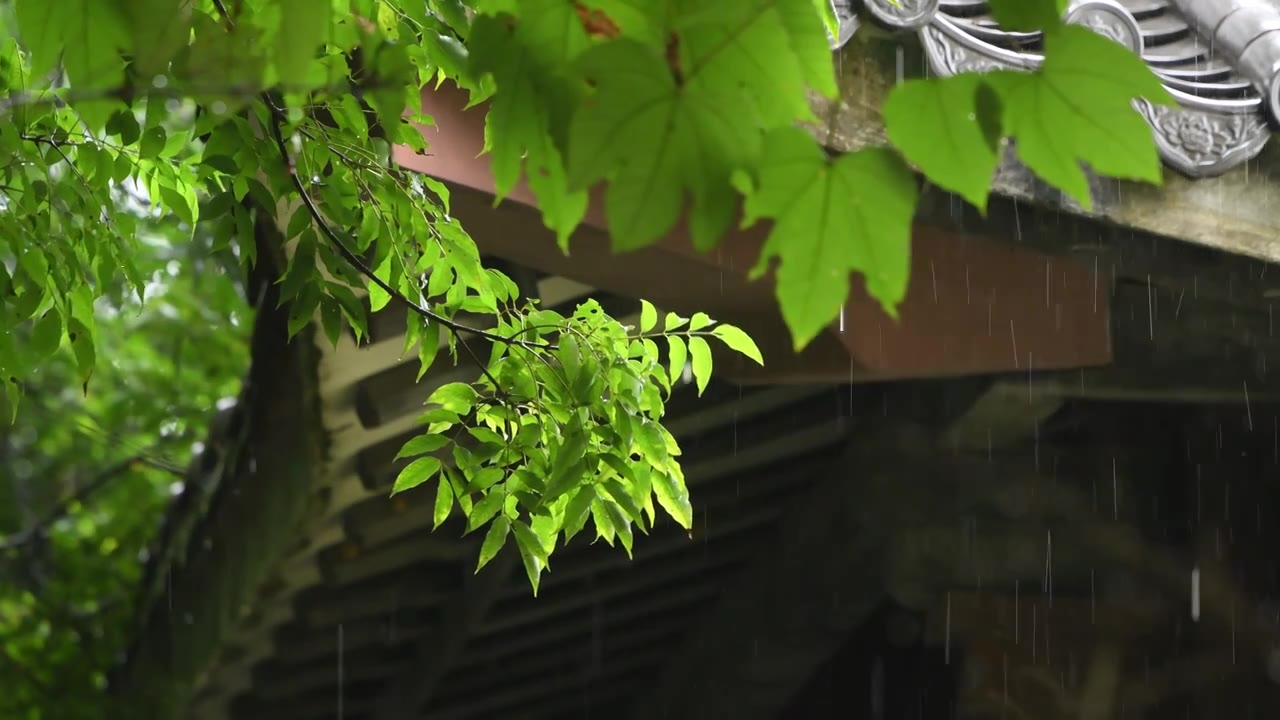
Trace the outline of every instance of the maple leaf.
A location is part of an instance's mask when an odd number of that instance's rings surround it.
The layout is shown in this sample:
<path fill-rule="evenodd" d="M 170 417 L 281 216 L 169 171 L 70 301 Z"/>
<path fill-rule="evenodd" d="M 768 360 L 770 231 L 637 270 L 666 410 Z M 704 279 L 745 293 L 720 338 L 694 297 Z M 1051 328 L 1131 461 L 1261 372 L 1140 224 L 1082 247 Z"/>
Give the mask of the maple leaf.
<path fill-rule="evenodd" d="M 572 120 L 569 133 L 568 176 L 571 187 L 584 188 L 606 177 L 611 180 L 605 194 L 605 210 L 615 249 L 628 250 L 644 246 L 664 235 L 676 223 L 688 194 L 693 196 L 692 234 L 697 248 L 711 247 L 731 224 L 737 200 L 728 178 L 754 154 L 760 143 L 760 127 L 724 111 L 723 92 L 685 92 L 679 87 L 658 49 L 624 38 L 591 49 L 579 60 L 585 74 L 598 88 L 595 94 L 586 98 Z"/>
<path fill-rule="evenodd" d="M 811 88 L 828 97 L 835 97 L 837 93 L 832 55 L 825 38 L 824 19 L 811 0 L 685 0 L 679 3 L 674 25 L 679 37 L 680 67 L 690 92 L 706 92 L 713 88 L 740 87 L 742 98 L 749 99 L 766 127 L 812 118 L 806 90 Z"/>
<path fill-rule="evenodd" d="M 775 220 L 752 277 L 762 276 L 772 258 L 777 257 L 776 294 L 797 349 L 802 348 L 837 317 L 849 294 L 850 272 L 862 272 L 868 292 L 881 303 L 888 315 L 896 317 L 896 307 L 906 293 L 909 266 L 911 226 L 917 199 L 916 180 L 898 155 L 886 149 L 866 149 L 829 160 L 821 147 L 799 128 L 782 128 L 769 133 L 759 166 L 757 186 L 746 189 L 746 224 L 766 217 Z"/>
<path fill-rule="evenodd" d="M 1004 132 L 1016 141 L 1019 157 L 1034 173 L 1074 198 L 1087 210 L 1093 207 L 1089 184 L 1081 163 L 1106 176 L 1160 183 L 1162 167 L 1150 128 L 1132 105 L 1137 97 L 1158 103 L 1173 104 L 1172 97 L 1143 61 L 1128 49 L 1081 26 L 1061 25 L 1045 33 L 1046 61 L 1037 73 L 998 72 L 985 75 L 985 80 L 1002 98 Z"/>
<path fill-rule="evenodd" d="M 978 74 L 961 74 L 954 77 L 907 81 L 894 88 L 882 108 L 888 137 L 908 160 L 922 170 L 931 181 L 943 188 L 959 194 L 976 207 L 985 211 L 991 180 L 998 161 L 1000 130 L 998 125 L 999 99 Z"/>
<path fill-rule="evenodd" d="M 544 223 L 556 232 L 561 249 L 567 249 L 569 237 L 585 215 L 588 199 L 585 192 L 568 188 L 563 156 L 553 140 L 559 122 L 553 117 L 548 100 L 562 98 L 556 86 L 558 78 L 545 71 L 542 58 L 552 55 L 570 56 L 585 48 L 586 36 L 571 5 L 561 2 L 564 17 L 548 19 L 516 30 L 500 18 L 484 16 L 477 18 L 471 30 L 470 43 L 473 68 L 477 75 L 491 74 L 499 90 L 492 98 L 485 125 L 485 149 L 490 152 L 497 200 L 505 197 L 524 174 L 542 213 Z M 531 52 L 530 47 L 538 47 L 541 57 Z"/>

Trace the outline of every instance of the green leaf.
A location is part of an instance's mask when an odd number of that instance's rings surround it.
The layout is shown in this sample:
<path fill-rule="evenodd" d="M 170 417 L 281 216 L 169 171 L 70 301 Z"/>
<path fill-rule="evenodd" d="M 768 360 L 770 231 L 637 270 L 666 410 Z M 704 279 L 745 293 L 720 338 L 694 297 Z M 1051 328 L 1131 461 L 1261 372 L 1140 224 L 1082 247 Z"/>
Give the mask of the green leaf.
<path fill-rule="evenodd" d="M 645 300 L 641 300 L 641 312 L 639 330 L 642 333 L 646 333 L 653 329 L 657 323 L 658 317 L 656 309 L 652 304 Z"/>
<path fill-rule="evenodd" d="M 608 498 L 619 507 L 631 522 L 639 523 L 641 519 L 641 511 L 631 496 L 618 480 L 612 479 L 599 484 Z"/>
<path fill-rule="evenodd" d="M 473 508 L 470 496 L 467 492 L 465 480 L 455 468 L 445 465 L 442 469 L 442 476 L 446 477 L 454 498 L 465 516 L 469 516 Z M 455 458 L 459 448 L 455 447 Z M 439 510 L 439 504 L 437 504 L 437 510 Z M 436 501 L 439 503 L 439 496 Z"/>
<path fill-rule="evenodd" d="M 332 346 L 336 349 L 340 340 L 342 328 L 342 310 L 337 301 L 330 295 L 321 296 L 320 306 L 322 326 L 326 336 Z"/>
<path fill-rule="evenodd" d="M 654 423 L 636 418 L 634 438 L 637 447 L 642 455 L 651 463 L 656 466 L 665 465 L 670 459 L 662 433 Z"/>
<path fill-rule="evenodd" d="M 755 342 L 742 330 L 734 325 L 722 324 L 712 330 L 712 334 L 726 344 L 730 349 L 743 355 L 763 366 L 764 361 L 760 351 Z"/>
<path fill-rule="evenodd" d="M 437 529 L 448 517 L 453 505 L 454 493 L 452 487 L 452 479 L 449 473 L 441 473 L 438 484 L 436 497 L 433 510 L 433 529 Z M 459 504 L 465 513 L 469 512 L 469 501 L 464 502 L 464 496 L 458 496 Z M 423 458 L 423 460 L 436 460 L 436 464 L 440 465 L 439 461 L 434 458 Z"/>
<path fill-rule="evenodd" d="M 416 487 L 426 482 L 441 470 L 442 463 L 439 458 L 428 456 L 413 461 L 399 473 L 394 483 L 392 490 L 393 495 Z"/>
<path fill-rule="evenodd" d="M 1160 183 L 1162 168 L 1150 128 L 1132 105 L 1134 98 L 1144 98 L 1152 102 L 1173 104 L 1172 98 L 1144 61 L 1122 46 L 1082 26 L 1063 25 L 1046 34 L 1046 61 L 1036 74 L 1001 72 L 984 77 L 1002 97 L 1004 131 L 1015 140 L 1019 157 L 1038 176 L 1067 193 L 1087 210 L 1093 208 L 1090 187 L 1081 163 L 1106 176 Z"/>
<path fill-rule="evenodd" d="M 585 188 L 608 176 L 610 182 L 605 193 L 605 212 L 615 251 L 643 248 L 671 230 L 685 206 L 686 194 L 694 199 L 691 227 L 695 248 L 711 248 L 732 222 L 737 202 L 727 182 L 732 172 L 757 150 L 760 142 L 758 126 L 726 108 L 716 92 L 687 92 L 676 84 L 660 51 L 631 40 L 623 39 L 596 46 L 582 55 L 580 64 L 586 77 L 597 89 L 575 112 L 569 130 L 568 173 L 570 187 Z"/>
<path fill-rule="evenodd" d="M 371 312 L 377 312 L 382 309 L 389 303 L 391 296 L 381 285 L 371 279 L 368 284 L 367 289 L 369 295 Z M 374 274 L 377 278 L 389 283 L 392 257 L 389 253 L 384 260 L 374 270 Z M 293 218 L 299 214 L 296 209 Z M 289 225 L 293 225 L 292 217 Z"/>
<path fill-rule="evenodd" d="M 318 47 L 326 41 L 332 31 L 332 3 L 328 0 L 280 0 L 281 30 L 274 43 L 276 68 L 279 81 L 291 92 L 298 92 L 315 85 L 311 80 L 311 73 L 315 65 Z"/>
<path fill-rule="evenodd" d="M 65 35 L 67 15 L 80 9 L 69 3 L 60 3 L 49 0 L 14 0 L 14 13 L 23 46 L 29 54 L 31 74 L 38 79 L 42 79 L 53 71 L 60 61 Z"/>
<path fill-rule="evenodd" d="M 1060 24 L 1061 19 L 1069 0 L 990 0 L 989 4 L 991 13 L 1002 26 L 1011 30 L 1030 31 L 1053 28 Z"/>
<path fill-rule="evenodd" d="M 149 79 L 162 74 L 167 70 L 169 62 L 188 41 L 191 30 L 190 15 L 187 11 L 187 0 L 132 0 L 118 4 L 126 20 L 131 41 L 130 45 L 134 50 L 132 68 L 140 78 Z"/>
<path fill-rule="evenodd" d="M 462 382 L 454 382 L 443 385 L 435 390 L 427 399 L 426 404 L 435 404 L 446 410 L 460 415 L 468 413 L 472 408 L 475 401 L 478 396 L 474 388 L 469 384 Z"/>
<path fill-rule="evenodd" d="M 564 513 L 564 523 L 565 543 L 569 542 L 574 536 L 584 528 L 590 513 L 591 504 L 598 498 L 595 486 L 589 484 L 581 487 L 573 496 L 566 505 Z"/>
<path fill-rule="evenodd" d="M 523 22 L 513 24 L 499 18 L 483 16 L 475 19 L 468 42 L 474 71 L 479 75 L 492 74 L 501 90 L 492 99 L 485 127 L 485 148 L 491 152 L 495 188 L 498 199 L 504 198 L 524 173 L 530 189 L 535 194 L 546 225 L 556 231 L 559 248 L 567 252 L 569 237 L 585 215 L 588 199 L 582 188 L 570 188 L 561 151 L 551 138 L 553 120 L 547 100 L 558 99 L 564 90 L 554 83 L 558 69 L 549 62 L 562 63 L 587 45 L 587 38 L 570 3 L 543 0 L 535 7 L 526 7 Z"/>
<path fill-rule="evenodd" d="M 625 516 L 619 506 L 613 503 L 604 502 L 603 507 L 607 515 L 612 530 L 622 545 L 629 559 L 633 559 L 633 546 L 634 542 L 630 519 Z"/>
<path fill-rule="evenodd" d="M 703 393 L 710 379 L 712 372 L 712 355 L 710 347 L 706 340 L 700 336 L 690 336 L 688 340 L 691 367 L 699 395 Z"/>
<path fill-rule="evenodd" d="M 661 507 L 682 527 L 688 530 L 692 528 L 692 508 L 683 478 L 659 471 L 655 468 L 651 471 L 651 476 L 654 493 Z"/>
<path fill-rule="evenodd" d="M 511 522 L 505 515 L 500 515 L 492 524 L 487 532 L 481 548 L 475 572 L 477 573 L 494 558 L 504 545 L 510 532 Z"/>
<path fill-rule="evenodd" d="M 63 323 L 62 316 L 55 310 L 49 310 L 34 325 L 29 343 L 29 350 L 34 362 L 42 362 L 57 351 L 63 337 Z"/>
<path fill-rule="evenodd" d="M 436 322 L 425 323 L 419 337 L 419 368 L 415 382 L 420 380 L 432 366 L 438 354 L 440 347 L 440 324 Z"/>
<path fill-rule="evenodd" d="M 404 445 L 396 456 L 396 460 L 406 457 L 412 457 L 432 453 L 446 446 L 451 441 L 442 435 L 427 434 L 418 436 L 410 440 Z"/>
<path fill-rule="evenodd" d="M 552 467 L 548 477 L 546 490 L 544 494 L 544 502 L 551 503 L 582 481 L 585 468 L 584 454 L 587 448 L 587 437 L 580 427 L 574 426 L 566 435 L 561 446 L 554 454 Z"/>
<path fill-rule="evenodd" d="M 307 286 L 302 294 L 292 302 L 289 311 L 289 321 L 288 325 L 289 337 L 292 337 L 310 324 L 319 305 L 322 296 L 314 286 Z"/>
<path fill-rule="evenodd" d="M 688 318 L 684 318 L 673 312 L 669 312 L 666 316 L 664 322 L 664 332 L 670 332 L 684 326 L 688 322 Z"/>
<path fill-rule="evenodd" d="M 591 516 L 597 529 L 597 538 L 605 540 L 606 543 L 612 546 L 616 533 L 612 516 L 608 511 L 609 503 L 603 501 L 598 497 L 591 505 Z"/>
<path fill-rule="evenodd" d="M 310 211 L 305 203 L 300 203 L 295 208 L 290 217 L 287 227 L 285 240 L 289 240 L 298 237 L 312 225 L 312 216 Z"/>
<path fill-rule="evenodd" d="M 688 330 L 692 332 L 701 330 L 715 323 L 705 312 L 697 312 L 690 318 Z"/>
<path fill-rule="evenodd" d="M 159 126 L 154 126 L 149 128 L 142 134 L 138 149 L 139 156 L 144 159 L 153 159 L 159 156 L 163 150 L 167 142 L 167 135 L 165 129 Z"/>
<path fill-rule="evenodd" d="M 541 574 L 547 566 L 548 552 L 534 532 L 523 521 L 514 521 L 510 524 L 515 532 L 516 543 L 535 596 L 537 595 Z"/>
<path fill-rule="evenodd" d="M 1000 128 L 988 126 L 987 120 L 999 113 L 999 99 L 979 74 L 966 73 L 951 77 L 906 81 L 894 87 L 882 108 L 887 133 L 890 139 L 909 161 L 921 169 L 933 183 L 957 194 L 985 213 L 992 178 L 999 159 Z"/>
<path fill-rule="evenodd" d="M 748 194 L 745 207 L 748 223 L 767 216 L 775 221 L 752 276 L 760 276 L 773 256 L 779 258 L 776 292 L 784 319 L 791 330 L 796 348 L 801 349 L 837 317 L 850 292 L 849 272 L 863 272 L 867 289 L 892 318 L 907 289 L 911 227 L 917 198 L 916 181 L 898 156 L 884 149 L 864 149 L 829 162 L 824 152 L 802 129 L 784 128 L 771 133 L 759 171 L 760 184 Z"/>
<path fill-rule="evenodd" d="M 501 491 L 495 491 L 487 495 L 475 504 L 468 516 L 466 532 L 470 533 L 493 518 L 502 507 L 506 496 Z"/>
<path fill-rule="evenodd" d="M 475 474 L 471 479 L 469 486 L 469 490 L 473 492 L 483 492 L 487 490 L 499 481 L 503 479 L 504 475 L 504 471 L 500 468 L 496 467 L 486 467 Z"/>
<path fill-rule="evenodd" d="M 810 88 L 827 97 L 836 98 L 837 92 L 833 59 L 827 40 L 823 18 L 810 0 L 704 0 L 687 4 L 675 23 L 678 35 L 681 66 L 687 74 L 686 82 L 692 92 L 723 92 L 726 86 L 739 85 L 747 96 L 757 99 L 755 110 L 769 127 L 812 117 L 805 90 Z"/>

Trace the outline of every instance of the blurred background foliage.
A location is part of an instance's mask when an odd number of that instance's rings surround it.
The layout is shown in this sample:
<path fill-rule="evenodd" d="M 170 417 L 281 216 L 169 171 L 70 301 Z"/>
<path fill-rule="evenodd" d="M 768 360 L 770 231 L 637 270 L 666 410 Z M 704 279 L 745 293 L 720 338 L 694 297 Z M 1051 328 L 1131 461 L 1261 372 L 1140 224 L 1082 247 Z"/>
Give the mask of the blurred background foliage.
<path fill-rule="evenodd" d="M 0 412 L 0 718 L 19 720 L 101 718 L 96 702 L 108 669 L 123 651 L 135 609 L 136 587 L 169 500 L 182 490 L 183 472 L 205 436 L 213 412 L 236 397 L 249 364 L 248 337 L 253 322 L 232 251 L 201 227 L 194 230 L 171 215 L 162 218 L 143 197 L 122 186 L 118 202 L 138 217 L 137 264 L 147 280 L 143 302 L 122 284 L 96 303 L 98 366 L 85 385 L 72 352 L 66 344 L 22 382 L 22 407 L 15 420 L 11 407 Z M 14 332 L 32 332 L 30 325 Z"/>

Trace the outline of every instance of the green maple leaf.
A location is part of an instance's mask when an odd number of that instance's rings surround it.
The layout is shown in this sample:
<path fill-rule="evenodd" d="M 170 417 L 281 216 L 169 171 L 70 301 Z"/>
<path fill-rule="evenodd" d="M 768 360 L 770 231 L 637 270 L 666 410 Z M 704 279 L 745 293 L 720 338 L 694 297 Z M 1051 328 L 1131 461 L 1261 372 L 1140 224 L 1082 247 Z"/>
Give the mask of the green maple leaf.
<path fill-rule="evenodd" d="M 684 0 L 679 2 L 674 26 L 679 38 L 680 69 L 691 92 L 706 92 L 716 88 L 739 87 L 743 98 L 752 100 L 752 108 L 767 127 L 813 117 L 805 91 L 811 88 L 830 98 L 837 95 L 833 61 L 824 30 L 824 19 L 812 0 Z M 726 112 L 743 112 L 743 108 L 725 107 Z"/>
<path fill-rule="evenodd" d="M 659 48 L 665 40 L 664 34 L 666 21 L 663 16 L 667 9 L 664 3 L 658 3 L 651 0 L 582 0 L 581 4 L 587 9 L 597 11 L 616 25 L 623 36 L 638 40 Z"/>
<path fill-rule="evenodd" d="M 959 194 L 976 207 L 985 211 L 991 180 L 999 158 L 1000 138 L 998 98 L 978 74 L 961 74 L 954 77 L 907 81 L 894 88 L 882 107 L 887 133 L 893 144 L 935 184 Z"/>
<path fill-rule="evenodd" d="M 1145 63 L 1128 49 L 1085 28 L 1072 25 L 1062 25 L 1046 33 L 1046 62 L 1036 74 L 1005 72 L 987 74 L 986 80 L 1003 98 L 1003 131 L 1015 140 L 1020 158 L 1031 170 L 1078 201 L 1086 210 L 1092 207 L 1089 185 L 1081 163 L 1106 176 L 1160 183 L 1162 169 L 1150 128 L 1131 104 L 1137 98 L 1168 104 L 1175 102 Z"/>
<path fill-rule="evenodd" d="M 470 46 L 473 68 L 477 75 L 491 74 L 500 90 L 492 98 L 486 121 L 485 146 L 491 157 L 491 166 L 499 201 L 512 190 L 523 174 L 536 197 L 545 224 L 556 232 L 560 248 L 567 249 L 569 237 L 585 215 L 588 199 L 585 191 L 569 188 L 562 155 L 553 140 L 558 126 L 568 124 L 552 112 L 551 103 L 564 97 L 556 78 L 547 70 L 547 59 L 576 54 L 579 40 L 585 48 L 585 35 L 578 39 L 563 21 L 545 20 L 518 31 L 500 17 L 482 16 L 476 19 L 471 29 Z"/>
<path fill-rule="evenodd" d="M 802 348 L 835 319 L 848 297 L 850 272 L 863 273 L 868 291 L 892 317 L 906 292 L 909 267 L 911 226 L 917 199 L 916 180 L 897 154 L 883 149 L 866 149 L 831 160 L 804 130 L 783 127 L 769 134 L 759 169 L 758 186 L 748 189 L 745 208 L 748 224 L 765 216 L 775 221 L 752 277 L 760 277 L 773 257 L 779 258 L 775 292 L 797 348 Z"/>
<path fill-rule="evenodd" d="M 745 165 L 759 147 L 761 130 L 748 119 L 724 111 L 724 91 L 691 92 L 680 88 L 659 51 L 635 41 L 623 39 L 595 47 L 582 55 L 580 66 L 599 90 L 584 100 L 572 121 L 569 134 L 568 175 L 572 187 L 584 188 L 607 176 L 611 181 L 605 194 L 605 211 L 616 251 L 640 248 L 663 236 L 676 222 L 689 194 L 694 200 L 691 229 L 696 247 L 712 247 L 732 222 L 737 200 L 729 180 L 734 170 Z"/>

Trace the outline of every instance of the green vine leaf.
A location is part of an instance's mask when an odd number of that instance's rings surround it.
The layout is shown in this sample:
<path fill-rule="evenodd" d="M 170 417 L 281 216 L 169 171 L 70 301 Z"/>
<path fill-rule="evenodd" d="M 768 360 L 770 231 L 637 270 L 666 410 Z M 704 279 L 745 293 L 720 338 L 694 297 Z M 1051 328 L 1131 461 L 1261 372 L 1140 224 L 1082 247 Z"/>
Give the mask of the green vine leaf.
<path fill-rule="evenodd" d="M 753 154 L 761 143 L 758 128 L 732 116 L 715 95 L 682 91 L 660 52 L 651 47 L 626 39 L 596 46 L 582 55 L 578 63 L 588 81 L 599 89 L 579 106 L 569 129 L 568 178 L 571 187 L 585 188 L 604 178 L 610 181 L 605 193 L 605 211 L 614 248 L 620 251 L 639 249 L 664 236 L 675 224 L 689 195 L 693 196 L 695 222 L 692 226 L 695 247 L 710 248 L 730 225 L 736 202 L 728 182 L 730 174 Z"/>
<path fill-rule="evenodd" d="M 1121 45 L 1078 25 L 1063 25 L 1045 33 L 1046 60 L 1040 71 L 1034 74 L 1003 72 L 986 75 L 986 79 L 1002 98 L 1004 132 L 1015 140 L 1019 156 L 1038 176 L 1066 192 L 1087 210 L 1092 208 L 1092 196 L 1082 163 L 1107 176 L 1161 183 L 1162 167 L 1149 127 L 1132 105 L 1136 98 L 1172 105 L 1173 99 L 1143 61 Z"/>
<path fill-rule="evenodd" d="M 766 217 L 775 221 L 752 277 L 762 276 L 771 257 L 780 259 L 776 292 L 786 324 L 791 328 L 796 348 L 803 348 L 825 327 L 835 320 L 850 293 L 849 274 L 855 270 L 864 273 L 867 289 L 891 317 L 896 315 L 896 307 L 906 293 L 909 265 L 909 242 L 916 201 L 916 182 L 898 156 L 881 148 L 864 150 L 829 161 L 820 147 L 800 129 L 786 128 L 771 133 L 759 172 L 759 184 L 749 190 L 746 205 L 747 223 Z"/>
<path fill-rule="evenodd" d="M 958 194 L 985 213 L 992 178 L 1000 155 L 999 98 L 978 74 L 962 74 L 946 78 L 907 81 L 895 87 L 882 107 L 887 132 L 890 139 L 909 161 L 918 167 L 937 185 Z"/>

